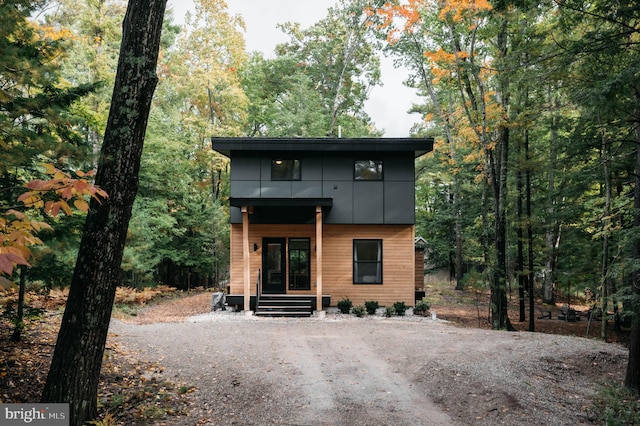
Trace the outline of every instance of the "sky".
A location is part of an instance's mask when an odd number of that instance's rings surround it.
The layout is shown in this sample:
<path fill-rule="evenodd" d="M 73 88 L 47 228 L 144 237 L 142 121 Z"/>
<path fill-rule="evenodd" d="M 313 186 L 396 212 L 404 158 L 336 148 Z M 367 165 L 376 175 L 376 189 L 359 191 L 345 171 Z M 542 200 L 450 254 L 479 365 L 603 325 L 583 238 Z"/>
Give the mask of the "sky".
<path fill-rule="evenodd" d="M 286 36 L 277 28 L 277 24 L 287 22 L 299 22 L 303 28 L 307 28 L 326 16 L 327 9 L 335 4 L 335 0 L 227 0 L 230 14 L 238 14 L 243 16 L 246 25 L 245 40 L 248 51 L 260 51 L 267 57 L 274 57 L 274 50 L 277 44 L 287 41 Z M 417 102 L 418 98 L 415 91 L 404 86 L 401 82 L 407 78 L 407 70 L 394 68 L 391 59 L 382 57 L 381 70 L 383 86 L 372 88 L 365 109 L 378 129 L 383 130 L 385 137 L 408 137 L 411 126 L 421 118 L 417 115 L 407 113 L 413 102 Z M 167 5 L 174 10 L 175 21 L 181 22 L 187 10 L 193 10 L 193 0 L 169 0 Z"/>

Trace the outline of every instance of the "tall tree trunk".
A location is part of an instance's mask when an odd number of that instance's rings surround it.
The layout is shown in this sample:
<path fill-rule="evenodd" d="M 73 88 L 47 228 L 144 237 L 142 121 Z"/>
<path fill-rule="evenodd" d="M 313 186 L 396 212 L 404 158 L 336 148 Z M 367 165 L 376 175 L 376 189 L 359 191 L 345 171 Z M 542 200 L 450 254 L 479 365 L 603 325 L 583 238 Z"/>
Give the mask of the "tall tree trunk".
<path fill-rule="evenodd" d="M 509 128 L 503 127 L 500 131 L 499 141 L 496 148 L 498 160 L 494 160 L 493 171 L 495 169 L 493 183 L 494 206 L 495 222 L 494 221 L 496 265 L 493 272 L 492 289 L 492 325 L 493 329 L 512 329 L 508 316 L 507 283 L 507 245 L 506 238 L 507 234 L 506 221 L 507 163 L 507 154 L 509 135 Z"/>
<path fill-rule="evenodd" d="M 516 267 L 518 282 L 519 306 L 519 322 L 526 322 L 526 306 L 525 302 L 526 282 L 524 259 L 524 225 L 525 227 L 523 202 L 524 194 L 523 161 L 521 143 L 518 143 L 518 168 L 516 176 L 517 190 L 517 216 L 518 220 L 517 229 L 517 254 Z"/>
<path fill-rule="evenodd" d="M 123 36 L 111 106 L 95 182 L 108 193 L 109 198 L 100 203 L 93 200 L 86 220 L 67 303 L 47 380 L 42 395 L 42 402 L 70 402 L 70 425 L 81 425 L 97 416 L 97 387 L 116 288 L 120 281 L 122 256 L 133 203 L 137 192 L 140 160 L 152 98 L 157 84 L 156 70 L 163 19 L 167 0 L 130 0 L 123 23 Z"/>
<path fill-rule="evenodd" d="M 529 136 L 529 131 L 528 128 L 525 132 L 525 162 L 527 166 L 525 176 L 526 200 L 527 233 L 528 253 L 528 279 L 527 279 L 529 298 L 529 332 L 535 332 L 535 314 L 534 273 L 534 260 L 533 233 L 531 203 L 531 170 L 530 165 Z"/>
<path fill-rule="evenodd" d="M 637 268 L 632 271 L 632 285 L 633 297 L 631 301 L 628 305 L 633 314 L 633 320 L 630 339 L 629 350 L 629 355 L 625 379 L 625 386 L 638 392 L 640 391 L 640 272 Z M 636 106 L 635 113 L 636 120 L 634 124 L 636 140 L 636 157 L 634 179 L 634 216 L 633 225 L 635 229 L 640 229 L 640 88 L 636 87 L 634 91 L 634 98 Z M 633 262 L 640 260 L 640 238 L 636 235 L 633 241 L 632 254 Z"/>
<path fill-rule="evenodd" d="M 601 338 L 606 339 L 606 332 L 608 303 L 609 281 L 609 237 L 611 225 L 610 213 L 611 199 L 611 175 L 609 163 L 610 161 L 608 143 L 606 136 L 602 135 L 602 152 L 603 172 L 605 185 L 604 189 L 605 203 L 602 215 L 602 224 L 603 230 L 601 277 L 601 308 L 602 312 L 601 333 Z"/>
<path fill-rule="evenodd" d="M 548 192 L 545 233 L 546 253 L 545 272 L 544 276 L 543 295 L 542 299 L 544 303 L 555 304 L 555 293 L 554 289 L 555 283 L 556 259 L 557 255 L 557 244 L 559 237 L 559 228 L 557 224 L 557 208 L 555 175 L 555 171 L 557 160 L 557 151 L 556 144 L 557 138 L 556 107 L 552 99 L 551 88 L 548 88 L 548 95 L 549 105 L 552 112 L 551 123 L 551 136 L 549 152 L 548 187 Z"/>
<path fill-rule="evenodd" d="M 510 135 L 508 124 L 504 123 L 499 127 L 495 150 L 489 157 L 493 159 L 491 169 L 494 200 L 494 235 L 496 263 L 493 273 L 492 292 L 492 329 L 513 329 L 509 320 L 508 313 L 507 286 L 507 231 L 506 217 L 508 160 L 508 151 Z M 507 72 L 502 72 L 498 77 L 498 86 L 497 97 L 503 111 L 503 115 L 507 120 L 509 108 L 509 77 Z M 507 55 L 508 45 L 507 18 L 503 18 L 500 31 L 497 36 L 497 44 L 500 55 L 499 61 L 504 61 Z"/>

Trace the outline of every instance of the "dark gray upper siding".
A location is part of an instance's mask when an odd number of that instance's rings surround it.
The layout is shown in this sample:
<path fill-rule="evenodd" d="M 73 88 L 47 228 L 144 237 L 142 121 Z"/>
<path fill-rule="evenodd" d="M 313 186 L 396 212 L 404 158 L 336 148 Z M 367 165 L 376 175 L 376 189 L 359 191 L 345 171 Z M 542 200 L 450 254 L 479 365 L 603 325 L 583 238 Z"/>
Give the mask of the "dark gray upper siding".
<path fill-rule="evenodd" d="M 413 224 L 415 220 L 415 203 L 414 162 L 416 157 L 430 151 L 434 142 L 430 139 L 281 139 L 213 138 L 213 149 L 231 157 L 231 223 L 242 223 L 240 206 L 253 206 L 253 214 L 249 216 L 252 223 L 313 223 L 315 219 L 315 206 L 323 206 L 325 224 Z M 271 181 L 271 161 L 277 158 L 300 159 L 301 180 Z M 383 160 L 383 181 L 354 181 L 354 164 L 355 160 Z"/>

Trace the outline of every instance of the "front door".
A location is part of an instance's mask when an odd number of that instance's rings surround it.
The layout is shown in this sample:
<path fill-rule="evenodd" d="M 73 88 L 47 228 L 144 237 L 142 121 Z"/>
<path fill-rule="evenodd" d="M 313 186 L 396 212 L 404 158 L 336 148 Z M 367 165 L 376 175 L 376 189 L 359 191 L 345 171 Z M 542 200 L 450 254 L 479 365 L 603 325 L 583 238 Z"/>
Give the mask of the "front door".
<path fill-rule="evenodd" d="M 263 238 L 263 266 L 262 289 L 262 293 L 286 293 L 286 239 L 282 238 Z"/>

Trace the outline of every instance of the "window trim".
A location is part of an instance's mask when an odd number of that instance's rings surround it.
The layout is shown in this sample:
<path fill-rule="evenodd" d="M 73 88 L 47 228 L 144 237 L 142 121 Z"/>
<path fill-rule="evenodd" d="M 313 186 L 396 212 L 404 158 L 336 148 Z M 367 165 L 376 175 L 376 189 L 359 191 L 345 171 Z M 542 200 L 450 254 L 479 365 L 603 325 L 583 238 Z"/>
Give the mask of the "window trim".
<path fill-rule="evenodd" d="M 352 264 L 353 268 L 352 275 L 352 280 L 354 285 L 382 285 L 384 280 L 383 279 L 383 239 L 353 239 L 353 254 Z M 357 256 L 356 247 L 359 242 L 378 242 L 378 255 L 379 259 L 376 261 L 358 261 Z M 360 263 L 377 264 L 376 270 L 380 275 L 376 277 L 376 282 L 364 282 L 366 280 L 358 281 L 358 267 Z"/>
<path fill-rule="evenodd" d="M 353 181 L 384 181 L 384 174 L 383 159 L 373 159 L 355 159 L 353 162 Z M 369 178 L 358 175 L 357 170 L 357 162 L 373 162 L 378 164 L 379 169 L 379 177 L 373 178 Z"/>
<path fill-rule="evenodd" d="M 271 179 L 273 181 L 300 181 L 302 173 L 301 168 L 301 163 L 300 159 L 294 158 L 290 158 L 279 157 L 275 158 L 272 158 L 270 163 Z M 274 167 L 278 161 L 285 162 L 293 162 L 293 166 L 291 170 L 293 176 L 289 177 L 276 177 L 274 174 Z M 297 177 L 294 176 L 294 172 L 296 169 L 296 162 L 297 164 L 297 169 L 298 173 Z"/>

